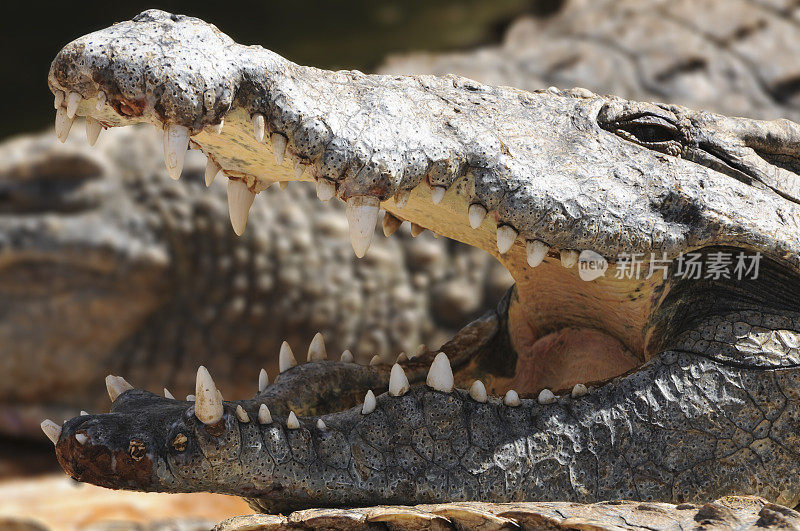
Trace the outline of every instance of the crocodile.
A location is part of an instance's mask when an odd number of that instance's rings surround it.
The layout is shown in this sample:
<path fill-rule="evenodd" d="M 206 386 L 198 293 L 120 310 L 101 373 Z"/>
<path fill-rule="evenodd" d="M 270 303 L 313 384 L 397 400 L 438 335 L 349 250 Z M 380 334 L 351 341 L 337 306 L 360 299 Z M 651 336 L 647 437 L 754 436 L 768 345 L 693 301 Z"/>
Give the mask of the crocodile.
<path fill-rule="evenodd" d="M 152 10 L 69 43 L 54 59 L 48 80 L 57 102 L 56 133 L 64 138 L 77 115 L 87 117 L 95 130 L 146 122 L 163 129 L 165 162 L 171 177 L 179 178 L 188 146 L 204 151 L 211 173 L 227 177 L 229 211 L 235 233 L 245 232 L 249 207 L 275 182 L 314 181 L 319 197 L 343 199 L 355 256 L 367 255 L 381 208 L 388 233 L 407 222 L 488 252 L 504 265 L 516 282 L 497 306 L 459 331 L 440 349 L 400 357 L 393 366 L 326 360 L 323 349 L 311 348 L 307 363 L 299 364 L 288 345 L 280 348 L 280 374 L 271 384 L 262 378 L 253 399 L 225 401 L 206 367 L 197 369 L 194 397 L 183 401 L 137 389 L 120 376 L 107 376 L 111 413 L 81 415 L 62 424 L 42 422 L 63 468 L 72 478 L 112 488 L 170 492 L 210 491 L 243 496 L 258 510 L 270 512 L 322 507 L 483 502 L 636 500 L 686 503 L 745 493 L 793 507 L 800 499 L 796 427 L 800 408 L 800 353 L 798 188 L 800 126 L 788 120 L 762 121 L 596 94 L 585 89 L 528 91 L 484 85 L 462 77 L 366 75 L 356 71 L 333 72 L 298 65 L 258 46 L 241 46 L 213 26 L 195 18 Z"/>
<path fill-rule="evenodd" d="M 169 180 L 162 160 L 160 136 L 150 126 L 111 130 L 92 149 L 81 134 L 61 145 L 51 133 L 16 138 L 0 145 L 0 336 L 4 369 L 0 375 L 0 432 L 7 436 L 41 438 L 40 417 L 70 418 L 83 410 L 102 411 L 108 398 L 101 380 L 108 371 L 128 374 L 183 396 L 194 387 L 190 368 L 205 363 L 232 396 L 247 397 L 251 391 L 239 371 L 278 373 L 276 352 L 284 339 L 295 348 L 306 348 L 317 332 L 322 334 L 330 351 L 351 349 L 357 359 L 369 361 L 375 354 L 391 360 L 401 351 L 415 352 L 420 343 L 438 346 L 466 322 L 481 314 L 485 305 L 496 303 L 510 285 L 503 267 L 484 252 L 424 233 L 413 239 L 407 228 L 389 240 L 380 235 L 369 261 L 354 261 L 347 238 L 347 226 L 339 202 L 319 203 L 313 191 L 303 186 L 267 190 L 252 208 L 249 233 L 238 239 L 230 228 L 225 187 L 215 180 L 208 190 L 204 184 L 205 158 L 196 151 L 188 154 L 182 181 Z M 227 360 L 213 357 L 212 352 L 226 352 Z"/>

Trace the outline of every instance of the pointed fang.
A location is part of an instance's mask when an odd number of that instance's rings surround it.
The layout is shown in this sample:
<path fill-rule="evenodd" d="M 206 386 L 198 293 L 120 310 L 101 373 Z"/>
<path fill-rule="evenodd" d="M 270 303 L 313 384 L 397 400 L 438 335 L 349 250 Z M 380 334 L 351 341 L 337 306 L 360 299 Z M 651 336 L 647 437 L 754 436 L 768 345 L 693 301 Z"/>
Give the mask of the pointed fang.
<path fill-rule="evenodd" d="M 266 404 L 261 404 L 259 408 L 258 418 L 259 424 L 268 424 L 272 423 L 272 419 L 271 414 Z"/>
<path fill-rule="evenodd" d="M 357 257 L 362 259 L 370 245 L 376 227 L 379 210 L 379 200 L 374 196 L 353 196 L 347 200 L 346 215 L 349 224 L 350 240 Z"/>
<path fill-rule="evenodd" d="M 41 424 L 41 428 L 43 431 L 52 442 L 55 446 L 57 444 L 62 431 L 62 427 L 49 419 L 45 419 Z"/>
<path fill-rule="evenodd" d="M 389 384 L 389 391 L 390 395 L 395 397 L 404 395 L 410 388 L 410 383 L 403 369 L 399 364 L 395 363 L 391 370 Z"/>
<path fill-rule="evenodd" d="M 451 392 L 454 386 L 454 378 L 448 357 L 444 352 L 440 352 L 435 357 L 430 367 L 426 381 L 427 385 L 433 389 L 447 393 Z"/>
<path fill-rule="evenodd" d="M 368 390 L 365 396 L 364 402 L 362 408 L 362 414 L 370 414 L 375 410 L 376 406 L 376 399 L 374 394 L 372 390 Z"/>
<path fill-rule="evenodd" d="M 324 339 L 321 333 L 317 332 L 313 338 L 309 346 L 307 356 L 307 361 L 311 362 L 314 361 L 323 361 L 327 359 L 327 355 L 325 347 Z"/>
<path fill-rule="evenodd" d="M 218 391 L 209 372 L 204 366 L 200 366 L 197 372 L 195 394 L 195 416 L 202 422 L 207 425 L 213 425 L 218 423 L 223 417 L 223 405 L 221 396 Z"/>
<path fill-rule="evenodd" d="M 186 152 L 188 148 L 189 134 L 189 129 L 184 126 L 176 124 L 169 124 L 164 131 L 164 151 L 166 168 L 170 177 L 174 180 L 179 180 L 182 171 Z"/>
<path fill-rule="evenodd" d="M 249 212 L 255 198 L 255 194 L 249 190 L 244 182 L 239 180 L 230 179 L 228 182 L 228 195 L 229 213 L 231 222 L 233 229 L 237 236 L 241 236 L 245 229 L 248 220 Z"/>
<path fill-rule="evenodd" d="M 134 387 L 123 378 L 118 376 L 108 375 L 105 380 L 107 390 L 112 403 L 116 400 L 119 395 L 133 388 Z"/>
<path fill-rule="evenodd" d="M 284 372 L 290 368 L 296 366 L 297 362 L 291 348 L 285 340 L 280 347 L 279 358 L 279 369 L 280 373 Z"/>

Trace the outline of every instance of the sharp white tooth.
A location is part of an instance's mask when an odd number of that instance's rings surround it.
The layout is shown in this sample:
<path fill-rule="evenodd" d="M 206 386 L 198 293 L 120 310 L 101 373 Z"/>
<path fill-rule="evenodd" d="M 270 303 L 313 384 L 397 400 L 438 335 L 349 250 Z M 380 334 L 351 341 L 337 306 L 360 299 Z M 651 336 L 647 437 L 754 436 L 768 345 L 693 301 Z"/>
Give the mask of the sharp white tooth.
<path fill-rule="evenodd" d="M 507 392 L 504 397 L 504 404 L 511 407 L 515 407 L 520 405 L 520 400 L 517 392 L 513 389 L 508 391 Z"/>
<path fill-rule="evenodd" d="M 398 230 L 401 225 L 404 222 L 387 211 L 383 217 L 382 224 L 383 232 L 386 237 L 390 236 Z"/>
<path fill-rule="evenodd" d="M 431 193 L 432 201 L 434 205 L 438 205 L 442 200 L 446 192 L 446 188 L 441 186 L 433 186 L 431 189 Z"/>
<path fill-rule="evenodd" d="M 80 411 L 80 416 L 85 416 L 89 414 L 89 413 L 83 410 Z"/>
<path fill-rule="evenodd" d="M 586 395 L 588 392 L 588 388 L 583 383 L 577 383 L 573 388 L 571 394 L 572 398 L 579 398 Z"/>
<path fill-rule="evenodd" d="M 165 387 L 163 390 L 164 394 L 165 397 L 169 399 L 175 399 L 174 395 Z"/>
<path fill-rule="evenodd" d="M 217 174 L 221 171 L 221 167 L 209 156 L 207 159 L 207 162 L 205 170 L 205 184 L 208 188 L 214 180 Z"/>
<path fill-rule="evenodd" d="M 76 433 L 75 436 L 76 441 L 80 444 L 83 445 L 88 441 L 88 437 L 86 434 L 82 433 Z"/>
<path fill-rule="evenodd" d="M 94 146 L 96 142 L 103 127 L 100 122 L 88 116 L 87 116 L 85 120 L 86 134 L 88 142 L 90 146 Z"/>
<path fill-rule="evenodd" d="M 327 201 L 334 197 L 336 192 L 336 186 L 333 182 L 323 178 L 321 178 L 316 181 L 316 193 L 318 198 L 322 201 Z"/>
<path fill-rule="evenodd" d="M 287 419 L 287 428 L 292 429 L 298 429 L 300 426 L 299 422 L 297 418 L 297 417 L 293 411 L 290 411 L 289 415 Z"/>
<path fill-rule="evenodd" d="M 470 397 L 474 400 L 478 402 L 483 403 L 487 402 L 488 398 L 485 386 L 482 381 L 476 380 L 471 386 L 469 391 Z"/>
<path fill-rule="evenodd" d="M 530 267 L 536 267 L 542 263 L 550 249 L 548 245 L 538 240 L 527 240 L 526 245 L 527 261 Z"/>
<path fill-rule="evenodd" d="M 236 411 L 236 415 L 239 421 L 243 423 L 248 423 L 250 422 L 250 418 L 248 414 L 241 405 L 237 405 Z"/>
<path fill-rule="evenodd" d="M 578 251 L 572 250 L 562 250 L 560 253 L 562 265 L 566 268 L 570 268 L 576 265 L 578 261 L 579 257 Z"/>
<path fill-rule="evenodd" d="M 97 95 L 96 109 L 99 111 L 103 108 L 107 100 L 106 92 L 100 91 Z"/>
<path fill-rule="evenodd" d="M 487 209 L 482 205 L 475 203 L 470 205 L 468 212 L 468 217 L 470 225 L 474 230 L 480 227 L 487 214 Z"/>
<path fill-rule="evenodd" d="M 409 360 L 408 356 L 406 352 L 402 352 L 397 356 L 396 361 L 396 363 L 401 363 L 406 362 Z"/>
<path fill-rule="evenodd" d="M 285 190 L 287 187 L 289 183 L 289 181 L 280 181 L 279 184 L 279 186 L 281 190 Z"/>
<path fill-rule="evenodd" d="M 296 366 L 297 362 L 291 348 L 285 340 L 280 347 L 279 358 L 279 369 L 280 373 L 284 372 L 290 368 Z"/>
<path fill-rule="evenodd" d="M 322 419 L 318 419 L 316 425 L 319 430 L 324 430 L 326 429 L 326 425 Z"/>
<path fill-rule="evenodd" d="M 249 190 L 244 182 L 239 180 L 229 179 L 228 184 L 228 195 L 229 213 L 231 222 L 233 229 L 237 236 L 241 236 L 245 229 L 249 215 L 249 211 L 255 198 L 255 194 Z"/>
<path fill-rule="evenodd" d="M 346 350 L 342 352 L 341 356 L 340 361 L 344 363 L 353 363 L 354 359 L 354 358 L 350 350 Z"/>
<path fill-rule="evenodd" d="M 376 405 L 376 399 L 374 394 L 372 390 L 368 390 L 365 396 L 364 402 L 362 408 L 362 414 L 368 414 L 372 413 L 375 409 Z"/>
<path fill-rule="evenodd" d="M 195 394 L 195 416 L 202 422 L 207 425 L 212 425 L 216 424 L 222 419 L 224 410 L 221 396 L 217 389 L 209 372 L 204 366 L 200 366 L 197 372 Z"/>
<path fill-rule="evenodd" d="M 273 151 L 277 165 L 281 165 L 283 163 L 285 156 L 285 152 L 287 143 L 287 139 L 282 135 L 278 133 L 273 133 L 270 137 Z"/>
<path fill-rule="evenodd" d="M 258 389 L 259 393 L 264 392 L 269 384 L 268 374 L 267 374 L 266 370 L 262 368 L 259 373 L 258 382 Z"/>
<path fill-rule="evenodd" d="M 259 408 L 258 418 L 259 424 L 268 424 L 272 423 L 272 419 L 271 414 L 266 404 L 261 404 Z"/>
<path fill-rule="evenodd" d="M 49 419 L 45 419 L 41 424 L 41 428 L 54 445 L 57 444 L 62 431 L 62 427 Z"/>
<path fill-rule="evenodd" d="M 357 257 L 362 259 L 369 247 L 376 227 L 379 210 L 379 201 L 376 197 L 359 195 L 348 198 L 346 206 L 346 215 L 349 225 L 349 231 L 351 244 Z"/>
<path fill-rule="evenodd" d="M 56 113 L 55 126 L 55 130 L 58 140 L 63 143 L 67 140 L 71 128 L 75 118 L 68 118 L 66 109 L 63 107 L 59 107 Z"/>
<path fill-rule="evenodd" d="M 394 198 L 396 206 L 400 209 L 404 208 L 407 204 L 410 197 L 411 191 L 409 190 L 399 190 L 395 193 Z"/>
<path fill-rule="evenodd" d="M 82 96 L 76 92 L 70 92 L 66 99 L 66 105 L 67 117 L 71 119 L 75 117 L 78 107 L 82 100 Z"/>
<path fill-rule="evenodd" d="M 379 355 L 374 355 L 371 359 L 369 363 L 369 366 L 377 366 L 382 364 L 382 361 Z"/>
<path fill-rule="evenodd" d="M 170 177 L 174 180 L 179 180 L 183 168 L 186 151 L 188 150 L 189 134 L 189 129 L 184 126 L 176 124 L 169 124 L 164 131 L 164 151 L 166 168 Z"/>
<path fill-rule="evenodd" d="M 254 133 L 255 138 L 259 143 L 263 142 L 265 134 L 265 118 L 263 114 L 259 113 L 255 113 L 252 117 Z"/>
<path fill-rule="evenodd" d="M 416 237 L 426 230 L 425 229 L 425 228 L 415 223 L 411 223 L 410 228 L 410 230 L 412 237 Z"/>
<path fill-rule="evenodd" d="M 54 107 L 56 110 L 60 108 L 63 104 L 65 99 L 65 95 L 63 91 L 59 90 L 56 90 L 54 94 Z"/>
<path fill-rule="evenodd" d="M 435 357 L 430 367 L 427 377 L 426 382 L 428 386 L 436 390 L 448 393 L 451 392 L 454 386 L 454 378 L 448 357 L 444 352 L 440 352 Z"/>
<path fill-rule="evenodd" d="M 318 332 L 312 339 L 308 349 L 307 357 L 307 361 L 322 361 L 327 359 L 327 355 L 323 335 Z"/>
<path fill-rule="evenodd" d="M 543 389 L 538 396 L 538 403 L 544 405 L 554 403 L 556 399 L 555 395 L 548 389 Z"/>
<path fill-rule="evenodd" d="M 193 402 L 194 402 L 196 398 L 194 394 L 190 394 L 186 396 L 186 401 Z"/>
<path fill-rule="evenodd" d="M 133 386 L 120 376 L 108 375 L 105 379 L 106 387 L 110 398 L 113 403 L 119 395 L 133 388 Z"/>
<path fill-rule="evenodd" d="M 222 134 L 225 122 L 224 118 L 221 118 L 219 123 L 212 126 L 212 128 L 215 133 L 215 134 L 220 135 Z"/>
<path fill-rule="evenodd" d="M 404 395 L 410 388 L 410 384 L 402 368 L 399 364 L 395 363 L 391 370 L 389 384 L 389 391 L 390 395 L 395 397 Z"/>
<path fill-rule="evenodd" d="M 509 251 L 513 245 L 518 233 L 514 228 L 509 225 L 503 225 L 497 228 L 497 243 L 498 251 L 503 254 Z"/>

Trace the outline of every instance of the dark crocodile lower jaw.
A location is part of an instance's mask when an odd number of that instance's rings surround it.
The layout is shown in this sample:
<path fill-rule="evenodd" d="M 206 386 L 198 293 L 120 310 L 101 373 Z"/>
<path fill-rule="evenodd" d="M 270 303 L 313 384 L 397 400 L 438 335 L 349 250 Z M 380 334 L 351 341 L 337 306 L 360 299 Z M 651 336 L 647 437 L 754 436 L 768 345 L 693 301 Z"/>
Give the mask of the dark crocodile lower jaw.
<path fill-rule="evenodd" d="M 798 263 L 797 204 L 795 147 L 800 137 L 795 123 L 751 121 L 596 95 L 584 90 L 527 92 L 484 86 L 464 79 L 369 76 L 353 72 L 327 72 L 295 65 L 266 50 L 240 47 L 212 26 L 192 18 L 152 11 L 67 45 L 54 61 L 49 82 L 58 102 L 57 133 L 65 137 L 76 114 L 89 117 L 90 130 L 145 121 L 163 128 L 167 169 L 178 179 L 187 146 L 198 147 L 209 157 L 207 177 L 226 176 L 233 230 L 242 233 L 255 195 L 277 181 L 314 180 L 320 200 L 344 199 L 353 247 L 359 258 L 367 252 L 382 207 L 387 236 L 408 220 L 413 234 L 424 228 L 485 250 L 498 258 L 518 282 L 496 309 L 466 327 L 440 349 L 399 356 L 395 366 L 353 364 L 349 352 L 329 362 L 321 336 L 310 344 L 306 363 L 298 366 L 288 344 L 280 352 L 281 373 L 270 386 L 263 374 L 253 399 L 224 401 L 204 366 L 198 370 L 194 400 L 181 401 L 134 389 L 120 377 L 108 377 L 112 413 L 77 417 L 60 426 L 45 422 L 62 466 L 76 478 L 111 487 L 163 491 L 214 491 L 245 496 L 263 510 L 468 501 L 564 500 L 582 502 L 621 498 L 680 502 L 751 493 L 790 505 L 800 500 L 796 427 L 800 414 L 800 329 Z M 760 259 L 758 275 L 681 275 L 684 252 L 707 264 L 744 255 Z M 624 276 L 622 255 L 632 253 L 668 264 L 661 275 Z M 587 280 L 583 262 L 611 264 L 605 275 Z"/>

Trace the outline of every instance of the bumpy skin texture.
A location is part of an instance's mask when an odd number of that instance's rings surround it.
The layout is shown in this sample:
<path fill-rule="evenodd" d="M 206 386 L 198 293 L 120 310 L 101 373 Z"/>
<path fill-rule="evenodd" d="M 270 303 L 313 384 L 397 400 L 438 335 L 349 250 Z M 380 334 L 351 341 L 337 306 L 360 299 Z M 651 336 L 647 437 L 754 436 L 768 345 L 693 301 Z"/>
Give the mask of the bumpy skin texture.
<path fill-rule="evenodd" d="M 557 13 L 544 17 L 522 17 L 509 27 L 501 44 L 464 52 L 432 54 L 416 53 L 388 58 L 378 70 L 387 74 L 460 74 L 487 84 L 512 86 L 528 90 L 551 86 L 563 87 L 586 86 L 598 93 L 608 93 L 630 99 L 674 103 L 730 115 L 766 119 L 787 118 L 797 121 L 800 117 L 800 94 L 797 74 L 800 69 L 800 41 L 797 36 L 800 11 L 795 3 L 781 0 L 657 0 L 645 2 L 634 0 L 568 0 Z"/>
<path fill-rule="evenodd" d="M 332 362 L 311 363 L 285 371 L 272 386 L 250 401 L 226 402 L 222 420 L 208 427 L 198 420 L 192 403 L 164 399 L 134 388 L 117 397 L 110 414 L 82 416 L 66 422 L 55 446 L 59 460 L 71 477 L 111 487 L 162 491 L 209 490 L 246 496 L 255 507 L 269 511 L 319 506 L 432 503 L 474 499 L 493 502 L 566 500 L 584 502 L 623 498 L 680 502 L 711 499 L 730 494 L 754 494 L 791 506 L 800 499 L 796 427 L 800 412 L 798 350 L 800 344 L 797 159 L 800 128 L 790 121 L 763 122 L 595 95 L 585 90 L 528 92 L 482 85 L 462 78 L 368 76 L 352 72 L 328 72 L 296 65 L 266 50 L 238 46 L 215 28 L 196 19 L 151 11 L 67 45 L 54 61 L 49 78 L 52 90 L 77 91 L 84 99 L 78 110 L 113 126 L 139 121 L 186 125 L 194 141 L 233 178 L 257 193 L 274 181 L 298 179 L 289 168 L 273 163 L 269 147 L 253 139 L 250 115 L 263 113 L 270 133 L 287 136 L 291 155 L 317 179 L 334 180 L 339 198 L 372 197 L 392 214 L 496 254 L 518 282 L 501 304 L 442 348 L 452 357 L 457 384 L 468 386 L 480 372 L 495 393 L 536 353 L 535 342 L 549 332 L 578 327 L 599 331 L 622 344 L 641 366 L 605 377 L 584 397 L 561 396 L 554 403 L 477 401 L 462 391 L 417 386 L 403 396 L 379 395 L 374 412 L 342 408 L 346 400 L 315 403 L 294 428 L 283 413 L 291 397 L 347 391 L 386 377 L 387 369 Z M 605 277 L 589 284 L 556 262 L 557 254 L 584 248 L 614 261 L 618 252 L 657 253 L 660 259 L 696 249 L 705 259 L 725 250 L 763 253 L 759 279 L 709 278 L 628 281 Z M 550 256 L 534 271 L 525 262 L 526 240 L 550 244 Z M 508 252 L 498 252 L 495 231 L 510 226 L 518 236 Z M 430 352 L 407 363 L 410 381 L 421 382 Z M 474 203 L 490 211 L 476 230 L 466 224 L 466 211 Z M 262 403 L 277 411 L 271 424 L 255 421 Z M 447 187 L 442 203 L 432 205 L 430 186 Z M 93 99 L 102 89 L 111 105 L 95 112 Z M 394 194 L 411 191 L 407 206 L 401 208 Z M 225 116 L 222 136 L 209 130 Z M 237 404 L 249 415 L 235 415 Z"/>
<path fill-rule="evenodd" d="M 444 239 L 436 240 L 428 233 L 413 239 L 405 229 L 390 240 L 379 235 L 367 260 L 355 260 L 347 240 L 347 225 L 339 202 L 319 203 L 310 187 L 295 185 L 282 192 L 277 186 L 263 193 L 250 214 L 250 230 L 240 239 L 230 229 L 224 183 L 215 182 L 208 191 L 203 183 L 204 157 L 190 152 L 181 182 L 166 179 L 160 139 L 150 127 L 111 130 L 91 149 L 80 133 L 63 146 L 50 134 L 18 138 L 0 145 L 0 336 L 3 368 L 0 374 L 0 430 L 6 434 L 41 437 L 41 417 L 68 418 L 82 409 L 100 411 L 107 407 L 107 395 L 101 379 L 110 372 L 148 383 L 155 393 L 165 386 L 180 397 L 193 392 L 195 368 L 206 364 L 231 397 L 249 397 L 254 383 L 240 377 L 241 371 L 255 375 L 262 366 L 275 376 L 279 346 L 284 339 L 302 354 L 316 332 L 322 332 L 332 354 L 348 348 L 367 362 L 375 353 L 391 360 L 402 350 L 413 352 L 420 343 L 439 345 L 490 303 L 497 302 L 510 284 L 504 269 L 486 253 Z"/>

